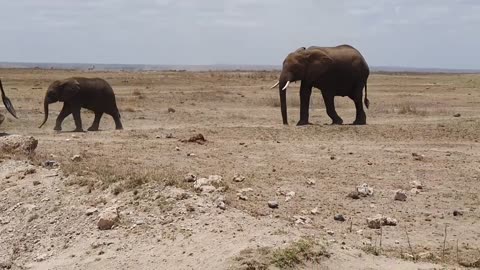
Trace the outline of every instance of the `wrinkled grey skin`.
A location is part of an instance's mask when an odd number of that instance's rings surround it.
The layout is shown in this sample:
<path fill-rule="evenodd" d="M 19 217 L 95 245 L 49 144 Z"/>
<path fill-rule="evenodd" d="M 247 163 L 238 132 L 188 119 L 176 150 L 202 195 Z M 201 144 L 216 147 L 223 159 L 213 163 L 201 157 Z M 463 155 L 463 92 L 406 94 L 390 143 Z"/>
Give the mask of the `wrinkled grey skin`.
<path fill-rule="evenodd" d="M 5 117 L 1 112 L 0 114 L 0 126 L 2 124 L 5 119 Z"/>
<path fill-rule="evenodd" d="M 369 67 L 365 60 L 358 50 L 348 45 L 341 45 L 336 47 L 319 47 L 313 46 L 308 48 L 302 47 L 291 53 L 285 58 L 280 76 L 278 85 L 281 104 L 282 119 L 284 124 L 288 125 L 287 115 L 286 90 L 281 90 L 286 86 L 287 82 L 301 81 L 300 92 L 300 119 L 297 125 L 309 125 L 309 112 L 310 98 L 313 87 L 320 89 L 324 100 L 327 113 L 332 120 L 332 124 L 343 124 L 343 120 L 338 115 L 335 109 L 334 100 L 334 96 L 348 96 L 353 100 L 356 108 L 356 118 L 353 124 L 358 125 L 362 125 L 366 124 L 366 115 L 362 105 L 363 89 L 365 86 L 365 105 L 368 109 L 369 103 L 367 96 L 367 81 L 369 74 Z"/>
<path fill-rule="evenodd" d="M 46 93 L 44 101 L 44 107 L 45 117 L 43 123 L 39 126 L 41 127 L 45 124 L 48 118 L 49 104 L 59 101 L 64 103 L 63 107 L 56 120 L 56 124 L 54 130 L 60 131 L 62 122 L 68 115 L 72 114 L 75 122 L 76 128 L 73 132 L 83 132 L 82 122 L 80 116 L 80 112 L 81 108 L 85 108 L 91 110 L 95 113 L 95 118 L 92 124 L 88 129 L 90 131 L 98 131 L 100 120 L 104 113 L 111 115 L 115 122 L 116 129 L 124 129 L 120 120 L 120 114 L 116 104 L 115 95 L 111 86 L 105 80 L 98 78 L 92 78 L 74 77 L 63 80 L 53 82 L 49 87 Z"/>

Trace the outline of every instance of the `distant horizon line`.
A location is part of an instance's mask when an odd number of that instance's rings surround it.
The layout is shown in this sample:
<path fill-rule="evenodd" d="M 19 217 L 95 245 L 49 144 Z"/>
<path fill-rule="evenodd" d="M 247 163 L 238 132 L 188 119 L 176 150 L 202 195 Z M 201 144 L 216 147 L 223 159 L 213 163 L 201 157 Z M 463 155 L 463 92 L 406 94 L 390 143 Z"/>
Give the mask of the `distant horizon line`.
<path fill-rule="evenodd" d="M 0 61 L 0 68 L 17 68 L 62 69 L 71 69 L 92 70 L 103 71 L 114 70 L 137 71 L 161 71 L 174 70 L 197 71 L 222 71 L 232 71 L 239 70 L 246 71 L 250 70 L 259 71 L 264 70 L 268 71 L 281 70 L 281 65 L 265 64 L 129 64 L 89 63 L 78 63 L 56 62 L 22 62 Z M 450 68 L 426 67 L 389 66 L 380 65 L 369 67 L 374 72 L 409 72 L 430 73 L 434 72 L 445 73 L 480 73 L 480 69 Z"/>

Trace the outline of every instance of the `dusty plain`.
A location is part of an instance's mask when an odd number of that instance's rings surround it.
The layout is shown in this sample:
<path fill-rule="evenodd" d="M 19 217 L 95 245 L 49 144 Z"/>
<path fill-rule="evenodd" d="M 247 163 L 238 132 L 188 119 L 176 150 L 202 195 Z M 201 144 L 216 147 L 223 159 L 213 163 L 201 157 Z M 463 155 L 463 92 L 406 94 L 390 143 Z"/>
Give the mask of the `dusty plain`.
<path fill-rule="evenodd" d="M 270 90 L 279 72 L 178 72 L 113 72 L 27 69 L 1 69 L 0 74 L 6 92 L 16 108 L 19 119 L 14 119 L 0 106 L 6 118 L 0 127 L 0 135 L 17 134 L 38 138 L 38 150 L 29 155 L 0 152 L 0 269 L 161 269 L 456 269 L 480 267 L 480 75 L 458 74 L 372 74 L 369 80 L 368 95 L 371 105 L 367 113 L 367 126 L 331 126 L 319 90 L 313 91 L 310 119 L 314 126 L 295 127 L 299 117 L 298 83 L 289 88 L 288 97 L 289 126 L 281 125 L 278 90 Z M 71 133 L 74 128 L 72 116 L 65 120 L 62 133 L 53 131 L 54 122 L 61 108 L 59 103 L 51 105 L 49 121 L 42 129 L 37 128 L 43 118 L 42 100 L 51 81 L 71 76 L 102 77 L 114 87 L 125 130 L 115 132 L 113 120 L 104 114 L 99 132 Z M 217 174 L 223 178 L 213 193 L 202 193 L 183 178 L 192 173 L 199 178 Z M 99 230 L 96 225 L 101 212 L 112 206 L 118 208 L 119 220 L 111 230 Z M 353 102 L 347 98 L 336 97 L 337 111 L 346 123 L 353 123 L 355 112 Z M 379 214 L 396 219 L 399 224 L 378 229 L 368 228 L 366 220 Z M 373 196 L 354 199 L 347 196 L 364 182 L 373 188 Z M 83 110 L 82 118 L 85 131 L 93 120 L 93 113 Z M 205 137 L 206 143 L 182 142 L 199 133 Z M 405 190 L 407 201 L 394 201 L 396 190 Z M 60 168 L 45 168 L 46 160 L 55 160 Z M 420 182 L 423 189 L 413 190 L 412 181 Z M 277 209 L 270 208 L 267 203 L 274 200 L 279 204 Z M 344 216 L 345 222 L 333 220 L 339 213 Z M 239 182 L 233 180 L 236 174 L 245 179 Z M 287 194 L 296 193 L 286 202 Z"/>

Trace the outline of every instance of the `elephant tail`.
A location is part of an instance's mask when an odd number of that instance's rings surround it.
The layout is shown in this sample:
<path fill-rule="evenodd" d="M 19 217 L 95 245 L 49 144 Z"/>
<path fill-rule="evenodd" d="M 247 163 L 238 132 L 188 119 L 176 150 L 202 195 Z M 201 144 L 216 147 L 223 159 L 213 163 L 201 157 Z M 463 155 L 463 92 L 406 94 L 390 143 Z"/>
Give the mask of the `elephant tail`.
<path fill-rule="evenodd" d="M 367 82 L 365 82 L 365 94 L 364 103 L 367 109 L 369 108 L 369 105 L 370 103 L 367 97 Z"/>

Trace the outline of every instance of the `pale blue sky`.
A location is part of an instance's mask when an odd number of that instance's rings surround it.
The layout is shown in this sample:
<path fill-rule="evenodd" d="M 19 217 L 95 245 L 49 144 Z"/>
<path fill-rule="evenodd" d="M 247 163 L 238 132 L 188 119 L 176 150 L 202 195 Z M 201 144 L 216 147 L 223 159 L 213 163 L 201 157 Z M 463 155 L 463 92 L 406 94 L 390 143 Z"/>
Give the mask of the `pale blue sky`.
<path fill-rule="evenodd" d="M 0 29 L 0 61 L 29 62 L 125 63 L 132 64 L 280 64 L 287 53 L 301 46 L 328 46 L 347 43 L 356 47 L 363 53 L 370 65 L 478 69 L 480 68 L 480 0 L 248 0 L 11 0 L 1 2 Z"/>

